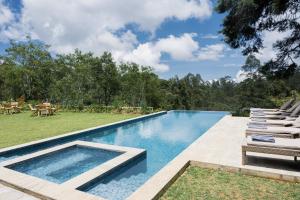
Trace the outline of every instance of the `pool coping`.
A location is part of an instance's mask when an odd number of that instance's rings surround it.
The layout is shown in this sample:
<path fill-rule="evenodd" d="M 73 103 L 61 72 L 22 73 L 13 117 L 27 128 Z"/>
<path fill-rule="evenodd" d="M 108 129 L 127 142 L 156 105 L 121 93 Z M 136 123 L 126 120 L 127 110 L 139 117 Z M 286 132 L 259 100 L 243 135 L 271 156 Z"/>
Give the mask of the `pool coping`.
<path fill-rule="evenodd" d="M 3 162 L 0 165 L 0 181 L 18 188 L 21 188 L 21 191 L 26 191 L 34 196 L 42 196 L 43 198 L 58 199 L 56 191 L 53 193 L 45 192 L 44 188 L 50 187 L 54 184 L 61 188 L 61 191 L 67 193 L 64 195 L 69 196 L 67 192 L 66 188 L 77 191 L 76 189 L 91 182 L 92 181 L 106 174 L 140 156 L 146 154 L 146 150 L 142 149 L 112 145 L 97 143 L 82 141 L 74 141 L 68 143 L 50 148 L 30 154 L 25 155 L 14 159 Z M 91 169 L 68 180 L 62 183 L 56 183 L 36 177 L 7 168 L 8 166 L 13 165 L 32 159 L 56 152 L 73 146 L 79 146 L 98 149 L 118 152 L 123 153 Z M 80 195 L 82 198 L 86 198 L 90 196 L 90 194 L 84 192 Z M 88 194 L 88 196 L 84 197 L 83 193 L 84 194 Z M 95 196 L 98 199 L 102 199 L 104 198 L 99 198 Z"/>

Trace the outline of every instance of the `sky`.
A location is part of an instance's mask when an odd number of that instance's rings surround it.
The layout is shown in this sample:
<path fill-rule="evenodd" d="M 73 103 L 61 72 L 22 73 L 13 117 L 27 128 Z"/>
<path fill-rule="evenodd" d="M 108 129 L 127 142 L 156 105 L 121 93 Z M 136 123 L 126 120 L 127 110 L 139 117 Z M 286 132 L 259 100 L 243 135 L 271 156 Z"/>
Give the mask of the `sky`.
<path fill-rule="evenodd" d="M 141 65 L 151 66 L 160 77 L 167 79 L 176 75 L 182 77 L 190 72 L 200 74 L 204 80 L 211 80 L 230 75 L 234 79 L 238 79 L 241 73 L 240 69 L 246 59 L 241 53 L 241 49 L 232 49 L 222 41 L 223 36 L 219 34 L 224 16 L 214 11 L 215 1 L 203 0 L 86 0 L 0 0 L 0 53 L 3 53 L 10 39 L 21 41 L 29 35 L 32 39 L 40 40 L 50 45 L 50 49 L 53 54 L 60 53 L 72 53 L 76 47 L 85 52 L 91 51 L 96 55 L 100 55 L 105 51 L 110 51 L 117 62 L 135 62 Z M 275 33 L 270 37 L 266 38 L 265 48 L 257 56 L 263 60 L 271 58 L 274 54 L 272 44 L 274 38 L 278 38 L 282 36 Z"/>

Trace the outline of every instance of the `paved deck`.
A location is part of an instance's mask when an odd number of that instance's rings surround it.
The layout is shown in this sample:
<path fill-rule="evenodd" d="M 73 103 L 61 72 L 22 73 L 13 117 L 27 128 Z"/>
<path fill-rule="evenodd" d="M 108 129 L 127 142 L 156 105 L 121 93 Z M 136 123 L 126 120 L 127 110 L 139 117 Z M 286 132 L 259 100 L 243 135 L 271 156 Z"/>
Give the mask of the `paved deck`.
<path fill-rule="evenodd" d="M 280 173 L 288 175 L 299 176 L 300 174 L 300 167 L 299 163 L 294 163 L 293 157 L 285 156 L 277 156 L 268 154 L 268 155 L 253 153 L 247 153 L 248 157 L 248 165 L 241 165 L 242 161 L 241 146 L 245 138 L 245 131 L 249 119 L 242 117 L 235 117 L 227 116 L 224 118 L 212 128 L 195 143 L 190 147 L 188 152 L 186 153 L 192 161 L 197 161 L 229 166 L 248 169 L 259 170 L 272 173 Z M 204 153 L 198 153 L 200 152 L 206 152 Z"/>
<path fill-rule="evenodd" d="M 284 156 L 276 156 L 268 155 L 269 158 L 264 158 L 262 154 L 248 154 L 248 165 L 242 165 L 242 159 L 241 146 L 245 137 L 245 131 L 249 119 L 245 117 L 239 117 L 225 116 L 214 126 L 192 144 L 160 171 L 150 179 L 138 190 L 129 197 L 129 199 L 154 199 L 160 195 L 167 186 L 171 184 L 182 171 L 190 164 L 206 167 L 221 168 L 231 171 L 241 171 L 247 174 L 249 174 L 288 180 L 295 180 L 294 177 L 300 180 L 300 164 L 293 162 L 293 158 Z"/>
<path fill-rule="evenodd" d="M 38 200 L 38 198 L 36 198 L 20 191 L 14 189 L 1 184 L 0 185 L 0 199 L 3 200 Z"/>

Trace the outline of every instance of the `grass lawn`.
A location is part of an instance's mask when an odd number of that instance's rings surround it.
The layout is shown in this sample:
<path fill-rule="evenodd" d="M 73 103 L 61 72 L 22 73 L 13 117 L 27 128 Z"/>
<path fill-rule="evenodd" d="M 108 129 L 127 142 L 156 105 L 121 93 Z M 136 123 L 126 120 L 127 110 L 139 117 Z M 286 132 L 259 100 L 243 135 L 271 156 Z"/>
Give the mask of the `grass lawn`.
<path fill-rule="evenodd" d="M 160 199 L 166 200 L 175 199 L 194 200 L 203 199 L 207 200 L 226 199 L 249 199 L 280 200 L 300 200 L 300 183 L 292 183 L 273 180 L 269 179 L 250 176 L 240 174 L 221 171 L 219 170 L 207 169 L 196 167 L 188 167 L 182 176 L 178 178 L 175 182 Z"/>
<path fill-rule="evenodd" d="M 64 112 L 60 112 L 54 116 L 44 117 L 31 117 L 31 112 L 24 112 L 12 115 L 8 115 L 0 114 L 0 148 L 28 142 L 49 137 L 54 136 L 73 131 L 106 124 L 138 116 L 138 114 L 124 114 L 82 113 Z"/>

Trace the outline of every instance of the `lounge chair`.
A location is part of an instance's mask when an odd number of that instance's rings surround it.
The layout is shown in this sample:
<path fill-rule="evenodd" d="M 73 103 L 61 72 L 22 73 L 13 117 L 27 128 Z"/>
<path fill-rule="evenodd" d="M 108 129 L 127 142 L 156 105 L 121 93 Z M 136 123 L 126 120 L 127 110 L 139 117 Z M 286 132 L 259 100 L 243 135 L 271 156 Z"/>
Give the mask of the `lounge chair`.
<path fill-rule="evenodd" d="M 300 126 L 300 116 L 296 118 L 289 118 L 282 120 L 265 120 L 267 119 L 259 120 L 251 120 L 250 118 L 250 123 L 249 121 L 248 126 L 272 126 L 287 127 L 292 126 L 296 127 Z"/>
<path fill-rule="evenodd" d="M 248 136 L 245 140 L 242 146 L 242 163 L 243 165 L 247 164 L 247 152 L 251 152 L 267 154 L 279 155 L 290 156 L 294 157 L 294 160 L 297 161 L 297 157 L 299 157 L 300 155 L 300 139 L 293 139 L 293 140 L 285 138 L 274 138 L 275 142 L 274 143 L 270 142 L 267 142 L 253 141 L 251 136 Z"/>
<path fill-rule="evenodd" d="M 294 127 L 280 127 L 264 126 L 258 127 L 260 126 L 255 126 L 251 127 L 251 126 L 247 128 L 245 134 L 247 135 L 245 136 L 258 135 L 273 135 L 274 137 L 289 138 L 295 138 L 299 137 L 300 133 L 300 128 Z"/>
<path fill-rule="evenodd" d="M 299 116 L 300 114 L 300 101 L 299 101 L 289 109 L 287 111 L 283 112 L 280 114 L 273 114 L 275 115 L 260 113 L 252 113 L 250 114 L 250 118 L 254 120 L 259 119 L 274 119 L 281 120 L 289 118 L 287 117 L 295 118 Z"/>
<path fill-rule="evenodd" d="M 250 108 L 250 111 L 253 112 L 271 112 L 284 111 L 290 108 L 290 106 L 291 108 L 295 100 L 293 97 L 292 99 L 291 99 L 283 104 L 279 109 L 275 109 L 259 108 Z"/>
<path fill-rule="evenodd" d="M 291 113 L 300 105 L 300 101 L 298 101 L 289 108 L 284 110 L 270 111 L 251 111 L 250 113 L 253 115 L 285 115 Z"/>

